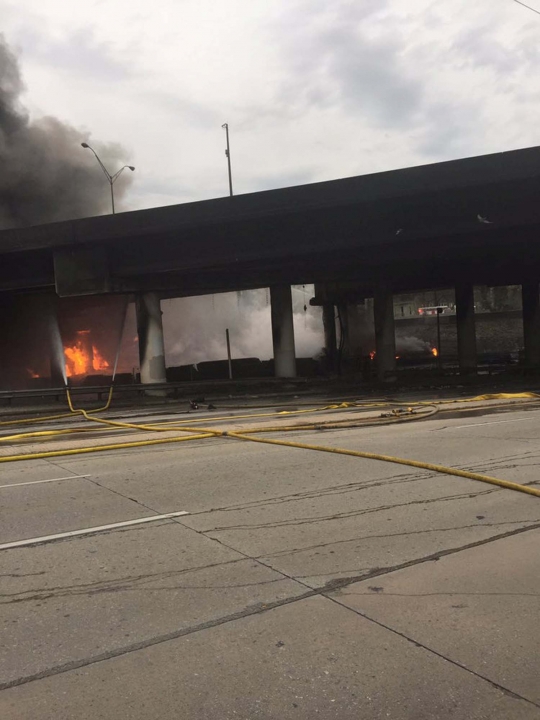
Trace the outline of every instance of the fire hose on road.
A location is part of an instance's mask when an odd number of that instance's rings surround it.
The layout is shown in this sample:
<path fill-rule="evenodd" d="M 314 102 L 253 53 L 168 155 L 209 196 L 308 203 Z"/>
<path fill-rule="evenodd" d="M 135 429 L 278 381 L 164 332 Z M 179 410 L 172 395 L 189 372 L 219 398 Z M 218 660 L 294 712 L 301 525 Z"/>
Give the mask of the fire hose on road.
<path fill-rule="evenodd" d="M 316 422 L 293 425 L 279 425 L 258 427 L 239 432 L 203 427 L 192 427 L 196 423 L 205 421 L 183 421 L 168 423 L 136 424 L 95 417 L 96 411 L 87 411 L 73 407 L 70 394 L 67 388 L 67 397 L 70 413 L 66 416 L 51 416 L 42 420 L 81 415 L 86 421 L 95 422 L 114 430 L 124 429 L 154 432 L 165 432 L 178 431 L 192 434 L 173 437 L 37 452 L 6 456 L 0 456 L 0 463 L 68 456 L 113 450 L 129 449 L 162 444 L 186 442 L 196 440 L 204 440 L 217 437 L 342 455 L 403 465 L 437 473 L 469 479 L 540 497 L 540 489 L 481 474 L 421 461 L 362 451 L 283 440 L 257 437 L 262 433 L 310 431 L 308 430 L 356 428 L 424 419 L 432 416 L 439 411 L 441 406 L 455 401 L 425 401 L 413 403 L 397 403 L 390 401 L 367 403 L 339 403 L 306 410 L 282 411 L 274 413 L 257 413 L 240 416 L 214 418 L 214 422 L 225 420 L 232 421 L 244 418 L 255 419 L 263 417 L 339 411 L 356 407 L 367 408 L 395 406 L 408 408 L 397 415 L 368 421 L 356 421 Z M 37 437 L 46 437 L 91 431 L 91 428 L 63 428 L 54 430 L 38 431 L 2 437 L 0 441 L 9 442 Z M 534 393 L 500 393 L 502 394 L 477 396 L 460 402 L 527 399 L 538 400 L 540 396 Z M 110 407 L 112 396 L 112 386 L 107 403 L 100 411 L 105 411 Z"/>

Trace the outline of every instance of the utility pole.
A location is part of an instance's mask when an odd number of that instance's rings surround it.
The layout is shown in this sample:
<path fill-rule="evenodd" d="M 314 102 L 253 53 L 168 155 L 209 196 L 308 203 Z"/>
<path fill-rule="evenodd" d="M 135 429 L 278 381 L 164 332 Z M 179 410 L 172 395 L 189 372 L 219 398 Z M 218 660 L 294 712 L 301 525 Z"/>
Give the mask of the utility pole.
<path fill-rule="evenodd" d="M 229 136 L 229 127 L 227 122 L 222 125 L 226 132 L 226 142 L 227 146 L 225 152 L 227 158 L 228 166 L 228 172 L 229 184 L 230 196 L 233 196 L 232 174 L 231 165 L 230 149 Z"/>

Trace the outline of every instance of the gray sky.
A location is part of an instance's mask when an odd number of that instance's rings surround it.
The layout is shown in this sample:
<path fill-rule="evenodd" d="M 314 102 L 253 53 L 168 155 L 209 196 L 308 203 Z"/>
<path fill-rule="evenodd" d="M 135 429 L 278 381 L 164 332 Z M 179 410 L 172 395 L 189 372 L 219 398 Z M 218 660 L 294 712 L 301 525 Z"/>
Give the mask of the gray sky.
<path fill-rule="evenodd" d="M 508 0 L 139 0 L 0 0 L 0 15 L 6 40 L 18 55 L 26 87 L 22 100 L 34 119 L 51 114 L 91 134 L 92 141 L 121 142 L 137 170 L 124 208 L 135 209 L 220 196 L 228 193 L 223 122 L 230 122 L 234 186 L 238 194 L 540 144 L 540 16 Z M 540 0 L 528 2 L 540 10 Z"/>

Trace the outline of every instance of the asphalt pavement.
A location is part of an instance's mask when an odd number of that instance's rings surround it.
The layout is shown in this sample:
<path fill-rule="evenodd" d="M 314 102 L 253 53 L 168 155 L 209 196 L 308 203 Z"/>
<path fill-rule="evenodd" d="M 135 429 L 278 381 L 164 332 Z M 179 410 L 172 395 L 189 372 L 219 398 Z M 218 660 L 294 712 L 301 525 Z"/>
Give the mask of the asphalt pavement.
<path fill-rule="evenodd" d="M 540 719 L 539 657 L 540 653 L 540 498 L 470 480 L 379 461 L 287 447 L 258 444 L 225 437 L 0 464 L 0 717 L 10 720 L 125 720 L 177 720 L 359 718 L 486 720 Z M 417 421 L 387 425 L 272 433 L 273 438 L 386 454 L 465 469 L 540 488 L 540 408 L 532 401 L 513 404 L 478 403 Z M 76 433 L 3 443 L 0 456 L 154 438 L 156 433 L 103 428 L 81 433 L 88 425 L 76 418 L 68 426 Z M 218 410 L 190 415 L 188 421 L 224 429 L 307 422 L 309 414 L 273 415 L 284 408 L 266 408 L 267 418 L 244 418 L 255 410 Z M 166 409 L 149 417 L 131 410 L 129 422 L 177 422 L 187 419 Z M 368 421 L 380 417 L 381 408 L 344 409 L 339 418 Z M 24 432 L 64 427 L 63 420 L 17 429 Z M 322 422 L 336 418 L 332 411 L 316 415 Z M 176 430 L 159 434 L 164 438 L 179 436 Z"/>

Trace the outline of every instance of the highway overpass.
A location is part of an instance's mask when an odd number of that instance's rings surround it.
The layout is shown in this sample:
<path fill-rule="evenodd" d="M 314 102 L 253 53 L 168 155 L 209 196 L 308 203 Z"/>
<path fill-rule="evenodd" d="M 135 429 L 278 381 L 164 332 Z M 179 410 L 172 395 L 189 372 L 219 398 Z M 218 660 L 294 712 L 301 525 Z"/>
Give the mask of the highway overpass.
<path fill-rule="evenodd" d="M 316 283 L 318 301 L 329 309 L 336 303 L 374 296 L 378 359 L 381 378 L 394 376 L 392 294 L 455 286 L 457 299 L 460 358 L 463 371 L 475 368 L 473 285 L 523 284 L 526 351 L 532 363 L 540 363 L 538 292 L 540 260 L 540 147 L 525 149 L 314 184 L 139 211 L 0 231 L 0 294 L 5 300 L 14 292 L 53 292 L 63 297 L 86 294 L 133 293 L 138 297 L 141 336 L 145 337 L 145 326 L 158 323 L 159 296 L 185 296 L 271 286 L 276 360 L 282 350 L 288 360 L 278 363 L 280 375 L 295 372 L 289 285 Z"/>

